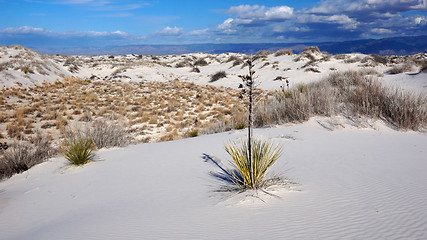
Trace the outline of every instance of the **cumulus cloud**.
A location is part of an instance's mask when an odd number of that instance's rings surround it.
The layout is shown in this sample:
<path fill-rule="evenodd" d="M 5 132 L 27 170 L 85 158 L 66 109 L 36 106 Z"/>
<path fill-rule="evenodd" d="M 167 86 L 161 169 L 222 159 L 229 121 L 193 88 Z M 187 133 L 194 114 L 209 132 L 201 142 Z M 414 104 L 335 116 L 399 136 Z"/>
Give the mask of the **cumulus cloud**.
<path fill-rule="evenodd" d="M 240 19 L 244 19 L 254 21 L 276 21 L 285 20 L 289 19 L 293 17 L 293 8 L 286 6 L 268 7 L 256 5 L 250 6 L 252 5 L 241 5 L 237 6 L 229 7 L 227 13 L 231 14 L 236 15 L 236 18 Z"/>
<path fill-rule="evenodd" d="M 183 28 L 181 27 L 175 27 L 177 26 L 171 27 L 168 26 L 163 29 L 164 30 L 159 31 L 159 34 L 166 35 L 178 35 L 182 33 L 183 33 Z"/>
<path fill-rule="evenodd" d="M 7 28 L 0 31 L 0 41 L 6 45 L 15 44 L 27 45 L 31 46 L 36 45 L 42 46 L 61 45 L 65 47 L 70 46 L 85 46 L 102 44 L 103 45 L 107 45 L 113 43 L 126 43 L 136 39 L 136 36 L 120 31 L 109 32 L 89 31 L 78 31 L 58 32 L 41 28 L 25 26 L 17 28 Z"/>
<path fill-rule="evenodd" d="M 381 28 L 373 28 L 372 30 L 371 28 L 371 32 L 377 34 L 391 34 L 395 32 L 389 29 Z"/>
<path fill-rule="evenodd" d="M 40 28 L 31 27 L 27 26 L 21 26 L 23 27 L 15 28 L 8 28 L 1 30 L 0 29 L 0 33 L 7 34 L 25 34 L 30 33 L 41 34 L 45 34 L 52 33 L 52 31 L 46 29 Z"/>
<path fill-rule="evenodd" d="M 235 33 L 237 31 L 231 28 L 233 28 L 233 22 L 236 21 L 232 18 L 227 18 L 223 23 L 218 25 L 217 28 L 220 32 L 227 34 Z"/>
<path fill-rule="evenodd" d="M 323 14 L 346 13 L 355 13 L 353 14 L 362 13 L 372 12 L 387 13 L 391 14 L 393 13 L 404 12 L 414 10 L 427 11 L 427 0 L 326 0 L 321 2 L 318 6 L 312 8 L 307 11 L 309 13 Z"/>
<path fill-rule="evenodd" d="M 317 23 L 334 24 L 338 24 L 342 26 L 342 28 L 347 29 L 356 29 L 359 24 L 359 22 L 354 19 L 350 18 L 344 14 L 327 16 L 323 15 L 303 14 L 297 17 L 297 22 L 300 23 Z"/>

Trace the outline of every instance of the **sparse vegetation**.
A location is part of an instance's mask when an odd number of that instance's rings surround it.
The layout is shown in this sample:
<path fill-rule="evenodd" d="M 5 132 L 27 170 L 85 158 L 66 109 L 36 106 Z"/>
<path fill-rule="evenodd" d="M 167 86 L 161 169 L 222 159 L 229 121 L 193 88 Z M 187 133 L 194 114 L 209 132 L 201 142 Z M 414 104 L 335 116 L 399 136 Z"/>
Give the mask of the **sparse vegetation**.
<path fill-rule="evenodd" d="M 46 159 L 54 155 L 57 152 L 51 146 L 48 138 L 38 132 L 37 132 L 36 136 L 28 139 L 28 141 L 16 141 L 11 144 L 7 150 L 3 150 L 0 154 L 0 179 L 10 177 L 14 174 L 23 172 L 27 170 L 33 166 L 42 162 Z"/>
<path fill-rule="evenodd" d="M 129 140 L 128 134 L 124 126 L 119 122 L 115 122 L 112 120 L 98 119 L 90 123 L 84 124 L 79 124 L 73 127 L 68 127 L 65 131 L 64 136 L 70 141 L 81 139 L 89 139 L 95 144 L 98 149 L 118 146 L 119 148 L 128 144 Z"/>
<path fill-rule="evenodd" d="M 413 65 L 409 63 L 404 63 L 406 64 L 401 64 L 392 66 L 389 70 L 386 71 L 386 73 L 393 74 L 397 74 L 401 73 L 408 72 L 412 71 L 412 67 Z"/>
<path fill-rule="evenodd" d="M 192 129 L 194 130 L 190 130 L 188 133 L 189 136 L 192 137 L 197 137 L 199 134 L 199 130 L 197 129 Z"/>
<path fill-rule="evenodd" d="M 274 56 L 278 57 L 279 56 L 288 55 L 292 55 L 292 50 L 290 49 L 281 49 L 277 51 L 276 51 L 274 55 Z"/>
<path fill-rule="evenodd" d="M 346 72 L 342 73 L 333 73 L 328 77 L 319 82 L 308 85 L 303 88 L 299 87 L 286 91 L 284 90 L 275 92 L 273 97 L 257 106 L 255 112 L 255 123 L 258 127 L 276 123 L 297 122 L 305 121 L 314 115 L 328 116 L 341 114 L 349 118 L 357 119 L 360 116 L 381 119 L 389 123 L 399 129 L 404 129 L 421 130 L 427 128 L 427 99 L 425 95 L 413 93 L 406 91 L 382 85 L 381 83 L 371 77 L 363 75 L 357 72 Z"/>
<path fill-rule="evenodd" d="M 226 78 L 227 76 L 226 72 L 224 71 L 218 71 L 218 72 L 211 76 L 211 78 L 210 82 L 215 82 L 222 78 Z"/>
<path fill-rule="evenodd" d="M 96 149 L 95 145 L 92 141 L 91 139 L 90 139 L 81 138 L 70 141 L 71 142 L 66 141 L 63 146 L 62 149 L 64 156 L 69 162 L 70 164 L 75 165 L 83 165 L 89 162 L 94 160 L 95 155 L 93 151 Z"/>
<path fill-rule="evenodd" d="M 280 157 L 282 152 L 282 149 L 280 145 L 273 146 L 271 142 L 256 138 L 254 138 L 250 144 L 245 140 L 241 140 L 240 145 L 232 141 L 225 149 L 232 159 L 230 162 L 233 168 L 238 171 L 228 170 L 230 180 L 234 183 L 238 190 L 254 189 L 258 189 L 278 182 L 281 179 L 277 177 L 268 177 L 268 171 Z M 249 149 L 249 145 L 251 146 L 251 150 Z"/>

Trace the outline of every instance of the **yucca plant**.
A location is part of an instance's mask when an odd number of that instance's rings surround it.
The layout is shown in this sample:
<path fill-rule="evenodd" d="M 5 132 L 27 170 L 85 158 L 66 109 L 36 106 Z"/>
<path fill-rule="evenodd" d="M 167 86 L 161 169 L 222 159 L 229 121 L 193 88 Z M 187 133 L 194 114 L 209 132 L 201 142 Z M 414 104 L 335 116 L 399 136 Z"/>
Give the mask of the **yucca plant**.
<path fill-rule="evenodd" d="M 92 152 L 94 151 L 96 147 L 92 140 L 90 139 L 82 138 L 78 138 L 80 139 L 73 140 L 65 143 L 62 149 L 65 157 L 71 164 L 76 165 L 82 165 L 87 163 L 90 161 L 94 160 L 95 154 Z"/>
<path fill-rule="evenodd" d="M 242 139 L 240 145 L 236 142 L 232 142 L 227 146 L 226 144 L 225 149 L 232 159 L 229 163 L 238 171 L 227 171 L 231 174 L 232 182 L 240 187 L 238 188 L 247 189 L 256 189 L 261 188 L 274 179 L 267 176 L 270 168 L 280 157 L 282 153 L 282 148 L 279 144 L 274 146 L 270 141 L 264 140 L 257 138 L 253 138 L 250 146 L 252 151 L 249 151 L 249 145 L 247 141 Z M 250 159 L 250 153 L 252 156 Z"/>

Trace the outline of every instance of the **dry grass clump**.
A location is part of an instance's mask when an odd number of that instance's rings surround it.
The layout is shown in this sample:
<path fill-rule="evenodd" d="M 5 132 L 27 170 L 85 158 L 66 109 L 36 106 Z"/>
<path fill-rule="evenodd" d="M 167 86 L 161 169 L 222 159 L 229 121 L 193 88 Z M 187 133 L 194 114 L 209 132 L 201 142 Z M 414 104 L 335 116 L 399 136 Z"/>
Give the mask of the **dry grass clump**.
<path fill-rule="evenodd" d="M 274 123 L 299 122 L 305 121 L 314 115 L 327 116 L 341 114 L 347 117 L 356 118 L 360 116 L 365 116 L 384 120 L 399 129 L 424 130 L 427 126 L 427 97 L 422 94 L 418 94 L 386 86 L 371 77 L 363 75 L 357 72 L 333 73 L 328 77 L 319 82 L 308 85 L 305 91 L 294 88 L 288 91 L 279 91 L 275 92 L 273 97 L 259 104 L 255 110 L 255 125 L 262 126 Z"/>
<path fill-rule="evenodd" d="M 214 82 L 217 81 L 222 78 L 226 78 L 227 76 L 226 72 L 224 71 L 220 71 L 216 72 L 213 76 L 212 74 L 210 82 Z"/>
<path fill-rule="evenodd" d="M 389 70 L 386 71 L 386 73 L 391 74 L 397 74 L 401 73 L 408 72 L 412 71 L 413 65 L 410 63 L 403 63 L 405 64 L 400 64 L 392 66 Z"/>
<path fill-rule="evenodd" d="M 7 150 L 3 150 L 4 153 L 0 154 L 0 179 L 10 177 L 14 174 L 23 172 L 27 170 L 33 166 L 42 162 L 46 159 L 54 155 L 55 155 L 56 151 L 51 147 L 49 139 L 38 132 L 35 137 L 29 139 L 29 141 L 16 141 L 10 144 Z"/>
<path fill-rule="evenodd" d="M 387 65 L 385 64 L 389 63 L 389 59 L 385 56 L 381 56 L 374 54 L 369 55 L 372 57 L 375 62 L 380 64 Z"/>
<path fill-rule="evenodd" d="M 73 140 L 84 139 L 90 139 L 95 145 L 98 149 L 119 146 L 117 147 L 121 147 L 127 145 L 129 141 L 128 133 L 126 129 L 122 123 L 104 119 L 97 119 L 97 120 L 83 124 L 79 124 L 73 127 L 67 127 L 64 132 L 65 138 L 72 142 Z"/>
<path fill-rule="evenodd" d="M 198 59 L 198 60 L 194 62 L 194 66 L 207 66 L 208 64 L 208 62 L 204 59 Z"/>
<path fill-rule="evenodd" d="M 39 128 L 43 132 L 52 134 L 54 141 L 59 141 L 66 137 L 64 131 L 77 123 L 83 125 L 90 125 L 99 120 L 105 119 L 118 120 L 122 122 L 128 122 L 132 133 L 128 140 L 136 141 L 150 139 L 150 141 L 160 141 L 162 137 L 168 135 L 165 139 L 174 139 L 186 136 L 188 129 L 201 128 L 215 117 L 229 119 L 233 113 L 226 109 L 239 108 L 238 94 L 233 90 L 208 86 L 201 86 L 177 80 L 166 82 L 122 83 L 124 82 L 93 81 L 74 78 L 65 78 L 64 80 L 35 86 L 30 89 L 20 88 L 5 88 L 0 91 L 0 99 L 4 102 L 0 106 L 0 129 L 4 129 L 3 136 L 8 134 L 8 138 L 19 138 L 34 135 L 34 128 Z M 22 101 L 16 101 L 17 96 L 25 96 L 31 91 L 31 98 L 22 99 Z M 168 126 L 172 127 L 169 132 L 164 129 Z M 178 130 L 172 136 L 173 130 Z"/>
<path fill-rule="evenodd" d="M 278 57 L 279 56 L 288 55 L 292 55 L 292 50 L 290 49 L 281 49 L 277 51 L 276 51 L 274 55 L 274 56 Z"/>

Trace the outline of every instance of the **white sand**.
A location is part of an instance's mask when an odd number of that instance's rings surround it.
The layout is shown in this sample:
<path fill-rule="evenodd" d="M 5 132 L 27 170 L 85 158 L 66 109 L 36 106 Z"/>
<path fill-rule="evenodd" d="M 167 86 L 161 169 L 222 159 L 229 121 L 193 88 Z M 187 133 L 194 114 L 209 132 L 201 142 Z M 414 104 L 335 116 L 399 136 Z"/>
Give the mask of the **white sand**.
<path fill-rule="evenodd" d="M 395 131 L 377 122 L 370 128 L 354 128 L 341 119 L 314 118 L 303 124 L 256 129 L 255 134 L 283 144 L 286 149 L 273 169 L 298 184 L 267 189 L 279 198 L 260 192 L 248 192 L 240 194 L 214 192 L 223 184 L 209 174 L 220 170 L 213 162 L 203 158 L 204 154 L 225 160 L 229 158 L 222 146 L 229 140 L 245 137 L 246 131 L 230 132 L 170 142 L 133 145 L 125 148 L 98 151 L 98 160 L 82 167 L 69 167 L 63 157 L 54 158 L 0 183 L 0 239 L 200 239 L 427 239 L 427 135 L 423 133 Z M 202 73 L 190 73 L 191 67 L 178 68 L 164 66 L 154 62 L 146 55 L 136 66 L 126 67 L 121 81 L 167 81 L 176 78 L 201 84 L 208 84 L 211 74 L 224 69 L 229 77 L 210 84 L 236 88 L 240 82 L 238 75 L 248 72 L 239 66 L 231 68 L 233 62 L 219 63 L 230 57 L 225 54 L 213 56 L 200 53 L 186 55 L 186 57 L 206 58 L 210 65 L 199 68 Z M 319 73 L 307 72 L 300 68 L 308 61 L 294 62 L 298 55 L 276 57 L 269 55 L 264 61 L 258 60 L 255 69 L 262 89 L 278 89 L 285 81 L 272 81 L 278 76 L 288 77 L 292 85 L 316 81 L 334 71 L 361 70 L 360 62 L 348 63 L 334 58 L 318 64 Z M 48 75 L 28 75 L 18 70 L 11 69 L 0 72 L 0 86 L 16 86 L 15 81 L 25 85 L 38 84 L 43 80 L 54 81 L 58 74 L 87 78 L 95 75 L 100 79 L 108 78 L 115 71 L 121 68 L 119 63 L 138 62 L 136 55 L 116 56 L 113 61 L 107 56 L 75 56 L 78 62 L 92 59 L 100 63 L 96 67 L 83 63 L 77 73 L 68 72 L 64 57 L 52 55 L 45 65 L 53 69 Z M 402 73 L 395 75 L 384 74 L 380 79 L 386 83 L 412 90 L 427 92 L 427 74 Z M 14 50 L 1 47 L 0 64 L 26 50 Z M 183 58 L 182 56 L 159 56 L 159 63 L 173 65 Z M 381 74 L 391 66 L 376 66 L 376 70 Z M 328 127 L 341 125 L 346 126 L 329 132 Z M 364 54 L 349 54 L 347 58 L 364 57 Z M 271 65 L 277 60 L 278 70 Z M 46 59 L 36 54 L 36 59 Z M 261 68 L 268 61 L 270 65 Z"/>
<path fill-rule="evenodd" d="M 230 132 L 170 142 L 137 145 L 119 149 L 103 150 L 98 152 L 99 160 L 82 167 L 69 167 L 63 157 L 55 158 L 0 183 L 0 227 L 2 239 L 236 239 L 427 239 L 427 135 L 414 132 L 397 132 L 379 124 L 377 129 L 357 129 L 350 126 L 332 131 L 327 130 L 317 123 L 326 119 L 313 119 L 304 124 L 255 130 L 255 134 L 285 144 L 284 154 L 274 168 L 275 172 L 283 171 L 283 175 L 298 183 L 287 188 L 274 188 L 269 191 L 281 197 L 275 198 L 260 192 L 258 199 L 250 192 L 237 195 L 213 192 L 222 184 L 208 173 L 220 171 L 213 163 L 202 158 L 204 154 L 214 155 L 223 160 L 228 158 L 222 147 L 229 139 L 238 139 L 245 135 L 245 131 Z"/>

